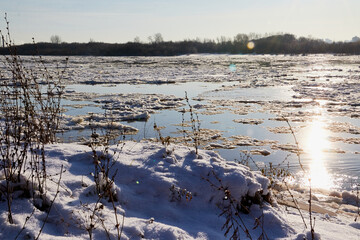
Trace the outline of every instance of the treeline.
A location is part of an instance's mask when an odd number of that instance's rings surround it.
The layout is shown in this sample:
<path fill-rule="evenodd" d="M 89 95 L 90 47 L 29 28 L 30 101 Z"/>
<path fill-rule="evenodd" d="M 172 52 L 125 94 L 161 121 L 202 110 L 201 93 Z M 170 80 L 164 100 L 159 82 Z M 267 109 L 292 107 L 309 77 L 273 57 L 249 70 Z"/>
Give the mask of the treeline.
<path fill-rule="evenodd" d="M 46 55 L 54 55 L 69 56 L 73 55 L 94 56 L 170 56 L 188 54 L 204 53 L 229 54 L 310 54 L 324 53 L 345 54 L 360 54 L 360 41 L 354 42 L 340 42 L 328 43 L 322 40 L 301 37 L 297 39 L 294 35 L 288 34 L 275 35 L 256 39 L 250 39 L 246 34 L 238 34 L 233 40 L 224 38 L 217 39 L 217 41 L 211 40 L 187 40 L 175 42 L 171 41 L 154 41 L 149 43 L 131 42 L 120 44 L 113 44 L 100 42 L 78 43 L 45 43 L 29 44 L 17 45 L 16 50 L 18 55 L 31 55 L 35 54 Z M 0 54 L 8 54 L 8 49 L 4 48 L 0 48 Z"/>

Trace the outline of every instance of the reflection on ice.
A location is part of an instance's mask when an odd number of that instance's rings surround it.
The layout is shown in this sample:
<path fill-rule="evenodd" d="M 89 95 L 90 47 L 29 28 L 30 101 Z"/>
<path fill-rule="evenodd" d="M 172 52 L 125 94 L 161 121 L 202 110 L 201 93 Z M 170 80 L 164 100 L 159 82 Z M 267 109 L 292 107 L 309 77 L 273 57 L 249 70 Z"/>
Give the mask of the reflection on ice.
<path fill-rule="evenodd" d="M 324 156 L 324 150 L 329 149 L 330 143 L 328 140 L 328 134 L 325 128 L 325 123 L 321 116 L 312 121 L 308 134 L 305 149 L 310 155 L 309 176 L 308 176 L 311 180 L 311 185 L 313 188 L 330 189 L 334 186 L 334 181 L 329 173 L 328 173 L 326 165 L 326 160 Z"/>

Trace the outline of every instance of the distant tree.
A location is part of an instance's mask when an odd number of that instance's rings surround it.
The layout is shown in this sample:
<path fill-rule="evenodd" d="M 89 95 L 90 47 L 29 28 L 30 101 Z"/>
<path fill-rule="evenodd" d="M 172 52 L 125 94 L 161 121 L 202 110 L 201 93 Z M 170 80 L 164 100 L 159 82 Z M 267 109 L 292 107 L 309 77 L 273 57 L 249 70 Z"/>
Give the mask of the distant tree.
<path fill-rule="evenodd" d="M 60 36 L 56 35 L 52 35 L 50 38 L 51 43 L 58 44 L 62 43 L 61 42 L 61 40 Z"/>
<path fill-rule="evenodd" d="M 148 36 L 148 38 L 147 38 L 149 42 L 149 43 L 153 43 L 154 41 L 152 36 Z"/>
<path fill-rule="evenodd" d="M 351 42 L 356 42 L 360 41 L 360 38 L 356 36 L 352 38 Z"/>
<path fill-rule="evenodd" d="M 153 44 L 154 43 L 158 44 L 164 42 L 163 38 L 161 33 L 157 33 L 152 36 L 149 36 L 148 39 L 149 42 Z"/>
<path fill-rule="evenodd" d="M 279 37 L 281 40 L 282 41 L 287 42 L 291 42 L 296 40 L 296 37 L 292 34 L 282 34 L 284 35 L 279 35 Z"/>
<path fill-rule="evenodd" d="M 252 32 L 248 34 L 249 41 L 250 40 L 254 40 L 259 39 L 263 36 L 261 34 Z"/>
<path fill-rule="evenodd" d="M 204 38 L 203 43 L 214 43 L 214 40 L 212 39 Z"/>
<path fill-rule="evenodd" d="M 228 38 L 224 36 L 221 36 L 216 39 L 217 41 L 217 43 L 221 44 L 225 44 L 227 42 L 231 40 L 229 39 Z"/>
<path fill-rule="evenodd" d="M 249 41 L 249 39 L 247 35 L 246 34 L 242 34 L 241 33 L 237 34 L 234 38 L 234 42 L 240 43 L 244 43 Z"/>
<path fill-rule="evenodd" d="M 135 43 L 141 43 L 141 41 L 139 37 L 137 36 L 136 36 L 133 41 Z"/>
<path fill-rule="evenodd" d="M 39 43 L 37 48 L 40 55 L 72 55 L 115 56 L 164 56 L 179 55 L 195 53 L 217 53 L 246 54 L 250 53 L 265 54 L 301 54 L 324 53 L 333 53 L 360 54 L 360 41 L 354 42 L 335 42 L 328 44 L 322 40 L 311 38 L 301 37 L 297 37 L 291 34 L 282 34 L 265 34 L 268 37 L 256 38 L 260 36 L 252 33 L 251 36 L 244 34 L 238 34 L 232 39 L 225 37 L 220 37 L 216 40 L 210 39 L 187 39 L 183 41 L 175 42 L 169 41 L 165 42 L 160 34 L 155 34 L 148 37 L 150 44 L 131 42 L 124 44 L 111 44 L 100 42 L 95 42 L 92 39 L 88 42 L 93 44 L 71 43 L 57 44 Z M 17 53 L 24 55 L 33 54 L 33 47 L 31 44 L 17 45 Z M 61 41 L 59 37 L 55 35 L 50 41 L 54 43 L 60 43 Z M 0 48 L 0 54 L 8 54 L 6 49 Z M 251 49 L 247 47 L 249 42 L 252 42 L 255 48 Z M 136 37 L 134 41 L 139 40 Z M 258 38 L 254 40 L 250 39 Z"/>
<path fill-rule="evenodd" d="M 160 43 L 164 41 L 161 33 L 157 33 L 155 34 L 154 35 L 154 42 L 156 43 Z"/>

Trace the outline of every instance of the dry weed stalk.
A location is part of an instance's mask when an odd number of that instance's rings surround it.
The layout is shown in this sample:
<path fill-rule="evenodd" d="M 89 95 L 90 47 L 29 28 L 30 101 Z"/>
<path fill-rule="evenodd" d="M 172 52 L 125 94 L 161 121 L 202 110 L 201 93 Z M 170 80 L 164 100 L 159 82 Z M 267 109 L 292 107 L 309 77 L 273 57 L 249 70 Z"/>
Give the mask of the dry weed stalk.
<path fill-rule="evenodd" d="M 357 215 L 354 220 L 356 222 L 360 215 L 360 205 L 359 192 L 359 188 L 360 184 L 357 184 L 356 187 L 356 197 L 357 211 Z"/>
<path fill-rule="evenodd" d="M 173 153 L 174 149 L 169 149 L 170 143 L 171 145 L 171 140 L 172 140 L 170 136 L 164 137 L 162 135 L 161 131 L 161 127 L 157 126 L 157 125 L 154 121 L 154 125 L 153 127 L 156 132 L 157 132 L 159 139 L 158 139 L 165 148 L 165 153 L 163 154 L 163 158 L 165 158 Z"/>
<path fill-rule="evenodd" d="M 120 239 L 122 234 L 125 215 L 123 215 L 122 223 L 120 226 L 119 215 L 115 202 L 118 202 L 118 196 L 114 186 L 114 179 L 117 173 L 117 169 L 113 172 L 113 167 L 116 162 L 118 157 L 124 146 L 124 144 L 119 148 L 119 142 L 115 150 L 111 155 L 110 150 L 110 144 L 111 140 L 114 140 L 114 136 L 113 132 L 115 132 L 114 123 L 111 112 L 106 114 L 108 121 L 108 125 L 103 136 L 100 136 L 97 132 L 95 128 L 91 126 L 92 133 L 91 136 L 90 147 L 92 150 L 92 156 L 95 169 L 94 170 L 94 179 L 96 190 L 96 194 L 98 195 L 98 199 L 90 216 L 90 224 L 86 229 L 89 235 L 90 239 L 92 239 L 92 233 L 95 226 L 94 220 L 96 216 L 101 223 L 109 239 L 108 229 L 107 230 L 102 217 L 96 213 L 103 208 L 103 204 L 99 209 L 98 205 L 102 199 L 107 198 L 109 202 L 111 202 L 114 213 L 115 220 L 116 222 L 115 227 L 117 230 L 117 239 Z"/>
<path fill-rule="evenodd" d="M 46 196 L 46 180 L 47 176 L 46 171 L 45 144 L 56 142 L 56 133 L 59 125 L 61 108 L 60 103 L 64 87 L 62 85 L 62 79 L 66 66 L 54 75 L 49 73 L 41 57 L 33 57 L 30 67 L 26 65 L 16 53 L 16 47 L 11 37 L 7 16 L 5 14 L 6 28 L 6 32 L 4 35 L 0 30 L 0 35 L 4 45 L 8 50 L 10 54 L 4 56 L 2 63 L 3 67 L 0 73 L 0 110 L 1 114 L 0 125 L 0 170 L 5 180 L 0 182 L 0 187 L 1 195 L 5 196 L 7 202 L 9 223 L 14 223 L 11 208 L 14 191 L 22 190 L 27 197 L 32 197 L 34 205 L 41 210 L 49 210 L 50 204 Z M 36 200 L 40 199 L 41 203 Z"/>
<path fill-rule="evenodd" d="M 269 239 L 264 229 L 264 217 L 263 213 L 258 218 L 252 215 L 249 209 L 252 204 L 259 204 L 260 208 L 265 201 L 270 203 L 271 199 L 270 195 L 262 197 L 259 192 L 253 197 L 246 196 L 241 199 L 238 199 L 233 196 L 228 186 L 224 186 L 221 179 L 218 177 L 214 171 L 210 171 L 207 177 L 203 177 L 204 180 L 208 182 L 210 186 L 222 193 L 223 195 L 222 203 L 218 204 L 218 206 L 222 211 L 219 216 L 225 216 L 226 220 L 222 227 L 225 232 L 224 234 L 225 238 L 230 232 L 231 234 L 230 238 L 235 240 L 240 239 L 240 232 L 244 232 L 248 239 L 253 239 L 253 237 L 250 233 L 249 229 L 242 218 L 241 214 L 249 214 L 254 220 L 254 225 L 253 230 L 261 226 L 261 234 L 258 239 Z M 209 178 L 214 177 L 216 181 L 216 184 Z"/>
<path fill-rule="evenodd" d="M 57 183 L 57 189 L 54 197 L 51 201 L 49 208 L 47 212 L 47 214 L 44 221 L 43 222 L 43 223 L 36 238 L 35 239 L 35 240 L 39 239 L 40 236 L 46 223 L 50 213 L 52 207 L 60 191 L 59 189 L 63 171 L 63 164 L 61 167 L 59 179 Z"/>
<path fill-rule="evenodd" d="M 193 197 L 191 192 L 186 189 L 181 188 L 176 186 L 174 184 L 169 188 L 170 192 L 170 201 L 173 202 L 181 202 L 181 201 L 184 197 L 186 201 L 191 201 Z"/>
<path fill-rule="evenodd" d="M 315 217 L 312 216 L 312 192 L 311 177 L 310 175 L 308 179 L 309 181 L 309 198 L 308 202 L 309 206 L 308 213 L 309 211 L 309 221 L 311 236 L 312 240 L 316 239 L 315 238 Z M 301 151 L 296 137 L 292 127 L 287 118 L 283 117 L 284 121 L 286 121 L 287 125 L 288 125 L 295 142 L 297 149 L 296 154 L 298 159 L 299 165 L 305 175 L 307 173 L 304 168 L 301 161 Z M 301 216 L 305 226 L 306 229 L 307 227 L 307 226 L 303 217 L 301 213 Z M 298 206 L 296 201 L 294 201 L 295 206 L 297 206 Z M 300 212 L 300 209 L 297 207 L 299 212 Z M 288 191 L 290 192 L 289 188 Z"/>
<path fill-rule="evenodd" d="M 185 142 L 187 142 L 187 138 L 191 139 L 193 143 L 195 149 L 195 153 L 197 157 L 198 156 L 198 152 L 200 145 L 200 139 L 201 135 L 200 126 L 200 122 L 197 114 L 194 110 L 192 106 L 189 101 L 186 90 L 185 92 L 185 99 L 187 104 L 189 108 L 191 128 L 191 133 L 190 133 L 184 129 L 185 123 L 185 115 L 186 111 L 187 110 L 183 109 L 182 120 L 182 130 Z"/>

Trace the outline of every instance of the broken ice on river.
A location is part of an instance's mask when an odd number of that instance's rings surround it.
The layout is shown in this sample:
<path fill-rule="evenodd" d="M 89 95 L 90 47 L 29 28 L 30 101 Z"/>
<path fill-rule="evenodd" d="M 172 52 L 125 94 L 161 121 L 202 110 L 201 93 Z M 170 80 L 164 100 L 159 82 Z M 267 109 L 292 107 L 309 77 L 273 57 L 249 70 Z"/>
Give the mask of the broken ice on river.
<path fill-rule="evenodd" d="M 203 148 L 218 150 L 222 156 L 231 161 L 240 158 L 240 152 L 256 153 L 253 159 L 263 165 L 282 163 L 285 159 L 291 169 L 298 169 L 297 159 L 294 153 L 297 147 L 291 132 L 297 136 L 304 164 L 310 166 L 314 161 L 314 150 L 311 145 L 321 153 L 322 166 L 335 177 L 335 182 L 341 178 L 334 175 L 351 176 L 342 182 L 334 183 L 334 187 L 350 189 L 351 181 L 355 181 L 360 171 L 359 153 L 358 144 L 360 140 L 360 56 L 312 55 L 307 56 L 293 55 L 209 55 L 204 54 L 168 57 L 70 57 L 64 81 L 66 85 L 63 104 L 64 111 L 62 125 L 63 133 L 58 136 L 66 142 L 87 141 L 92 127 L 101 128 L 107 125 L 107 119 L 112 119 L 112 127 L 117 129 L 119 137 L 123 135 L 128 139 L 156 138 L 158 134 L 153 128 L 154 124 L 163 127 L 160 132 L 164 137 L 170 136 L 174 142 L 184 142 L 184 131 L 190 132 L 191 125 L 185 93 L 189 96 L 189 102 L 198 118 L 201 131 L 201 144 Z M 61 57 L 45 57 L 45 64 L 50 65 L 49 69 L 55 71 Z M 24 57 L 24 61 L 31 63 L 30 58 Z M 320 131 L 314 133 L 314 128 Z M 290 129 L 286 121 L 290 123 Z"/>

